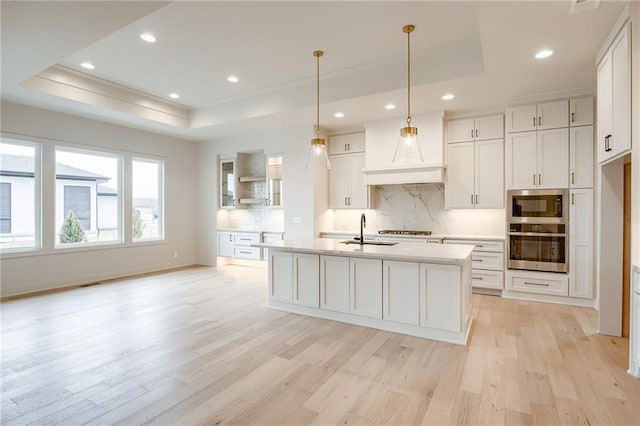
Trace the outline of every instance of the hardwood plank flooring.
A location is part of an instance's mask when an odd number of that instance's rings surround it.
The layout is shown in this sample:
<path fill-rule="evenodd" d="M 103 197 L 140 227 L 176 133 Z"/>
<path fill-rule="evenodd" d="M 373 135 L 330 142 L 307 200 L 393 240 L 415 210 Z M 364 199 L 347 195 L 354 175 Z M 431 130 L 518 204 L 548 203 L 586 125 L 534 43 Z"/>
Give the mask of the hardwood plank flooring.
<path fill-rule="evenodd" d="M 1 307 L 1 424 L 6 425 L 47 424 L 110 424 L 133 425 L 300 424 L 429 425 L 437 424 L 530 425 L 569 424 L 603 425 L 618 424 L 638 425 L 640 421 L 640 380 L 627 375 L 628 339 L 595 335 L 597 313 L 592 309 L 512 300 L 473 294 L 474 323 L 468 346 L 460 346 L 266 309 L 266 269 L 227 265 L 220 268 L 199 267 L 115 281 L 105 284 L 3 301 Z"/>

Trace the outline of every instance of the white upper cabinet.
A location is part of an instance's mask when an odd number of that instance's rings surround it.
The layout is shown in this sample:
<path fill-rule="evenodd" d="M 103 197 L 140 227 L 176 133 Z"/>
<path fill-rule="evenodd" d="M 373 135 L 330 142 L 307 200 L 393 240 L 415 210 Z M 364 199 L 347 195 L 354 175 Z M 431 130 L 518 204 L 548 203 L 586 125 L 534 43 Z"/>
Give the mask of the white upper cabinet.
<path fill-rule="evenodd" d="M 568 101 L 565 100 L 512 107 L 507 109 L 506 118 L 506 128 L 508 133 L 517 132 L 523 132 L 535 130 L 541 130 L 568 127 L 569 123 L 568 114 Z"/>
<path fill-rule="evenodd" d="M 336 154 L 341 154 L 355 152 L 365 152 L 365 133 L 362 132 L 348 134 L 329 136 L 329 154 L 333 155 Z"/>
<path fill-rule="evenodd" d="M 597 71 L 597 100 L 598 134 L 596 144 L 599 164 L 623 155 L 631 149 L 631 68 L 630 23 L 627 23 L 621 30 L 599 63 Z"/>
<path fill-rule="evenodd" d="M 569 147 L 568 128 L 536 132 L 515 133 L 507 136 L 506 147 L 506 183 L 507 189 L 529 189 L 538 188 L 543 189 L 568 188 Z"/>
<path fill-rule="evenodd" d="M 447 138 L 448 143 L 453 143 L 480 140 L 498 139 L 504 137 L 503 120 L 503 114 L 465 119 L 450 120 L 447 124 L 448 137 Z"/>
<path fill-rule="evenodd" d="M 569 149 L 570 165 L 570 188 L 593 188 L 594 151 L 593 140 L 593 126 L 570 127 L 570 145 Z"/>
<path fill-rule="evenodd" d="M 448 154 L 447 181 L 445 185 L 445 200 L 446 208 L 503 208 L 504 191 L 503 158 L 503 139 L 496 139 L 492 140 L 451 144 L 447 145 Z"/>
<path fill-rule="evenodd" d="M 569 109 L 570 115 L 569 119 L 571 127 L 580 126 L 587 126 L 593 124 L 593 97 L 585 97 L 581 98 L 570 99 L 569 104 Z"/>
<path fill-rule="evenodd" d="M 330 185 L 329 192 L 330 209 L 342 208 L 363 209 L 368 208 L 369 202 L 369 189 L 364 182 L 364 175 L 361 170 L 364 166 L 365 158 L 365 153 L 357 153 L 353 154 L 331 155 Z"/>

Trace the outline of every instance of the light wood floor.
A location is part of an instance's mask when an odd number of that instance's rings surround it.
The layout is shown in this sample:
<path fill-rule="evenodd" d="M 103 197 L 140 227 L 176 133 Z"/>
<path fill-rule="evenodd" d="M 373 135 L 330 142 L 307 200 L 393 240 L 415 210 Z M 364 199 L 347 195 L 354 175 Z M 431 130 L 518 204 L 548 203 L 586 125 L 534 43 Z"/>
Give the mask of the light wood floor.
<path fill-rule="evenodd" d="M 195 268 L 4 302 L 2 307 L 2 424 L 183 424 L 489 424 L 582 424 L 587 425 L 640 424 L 640 381 L 626 374 L 629 340 L 595 335 L 596 313 L 590 309 L 516 301 L 487 296 L 473 295 L 475 322 L 468 347 L 448 344 L 265 309 L 266 269 L 229 266 L 221 268 Z"/>

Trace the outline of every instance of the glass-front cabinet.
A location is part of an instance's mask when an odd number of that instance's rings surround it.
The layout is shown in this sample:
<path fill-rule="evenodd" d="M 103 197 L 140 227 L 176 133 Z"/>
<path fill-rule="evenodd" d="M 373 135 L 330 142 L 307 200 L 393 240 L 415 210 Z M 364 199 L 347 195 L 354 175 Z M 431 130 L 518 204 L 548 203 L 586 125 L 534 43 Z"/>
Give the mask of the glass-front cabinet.
<path fill-rule="evenodd" d="M 220 208 L 234 208 L 236 204 L 236 163 L 235 159 L 221 159 L 219 164 L 220 174 Z"/>
<path fill-rule="evenodd" d="M 283 158 L 282 154 L 272 154 L 266 156 L 266 205 L 269 207 L 283 207 L 282 188 L 282 174 Z"/>

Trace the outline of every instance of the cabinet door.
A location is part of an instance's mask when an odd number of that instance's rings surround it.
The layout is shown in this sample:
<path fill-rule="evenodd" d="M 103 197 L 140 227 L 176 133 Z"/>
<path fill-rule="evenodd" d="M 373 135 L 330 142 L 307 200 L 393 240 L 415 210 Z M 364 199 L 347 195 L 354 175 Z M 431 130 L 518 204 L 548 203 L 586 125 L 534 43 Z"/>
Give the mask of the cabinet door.
<path fill-rule="evenodd" d="M 479 141 L 475 143 L 475 208 L 504 208 L 504 172 L 503 139 L 497 139 L 493 140 Z"/>
<path fill-rule="evenodd" d="M 349 153 L 364 152 L 365 150 L 365 132 L 357 132 L 359 133 L 354 133 L 347 135 L 347 149 Z"/>
<path fill-rule="evenodd" d="M 234 252 L 234 248 L 233 235 L 231 232 L 218 232 L 218 256 L 232 257 Z"/>
<path fill-rule="evenodd" d="M 333 209 L 347 207 L 349 193 L 348 192 L 349 178 L 348 159 L 347 155 L 332 155 L 330 159 L 331 162 L 329 194 L 330 193 L 329 207 Z"/>
<path fill-rule="evenodd" d="M 537 130 L 541 130 L 568 127 L 569 123 L 568 116 L 568 101 L 564 100 L 562 101 L 558 101 L 543 103 L 537 105 Z"/>
<path fill-rule="evenodd" d="M 576 127 L 570 129 L 570 146 L 569 150 L 570 158 L 570 186 L 573 188 L 593 188 L 593 153 L 594 149 L 593 144 L 593 126 L 582 126 Z"/>
<path fill-rule="evenodd" d="M 237 181 L 236 176 L 236 164 L 235 159 L 229 159 L 225 160 L 220 160 L 219 164 L 220 174 L 220 208 L 224 208 L 228 209 L 235 208 L 236 200 L 236 185 Z"/>
<path fill-rule="evenodd" d="M 570 220 L 569 224 L 570 232 L 569 238 L 570 246 L 569 296 L 591 299 L 593 298 L 593 270 L 594 266 L 593 251 L 593 189 L 578 189 L 571 191 Z"/>
<path fill-rule="evenodd" d="M 283 156 L 279 153 L 274 155 L 267 155 L 266 160 L 266 203 L 267 207 L 271 207 L 276 208 L 283 207 L 282 190 L 282 178 Z"/>
<path fill-rule="evenodd" d="M 503 115 L 493 115 L 495 116 L 479 117 L 475 119 L 475 140 L 503 139 L 504 134 Z"/>
<path fill-rule="evenodd" d="M 389 261 L 385 260 L 383 263 L 383 319 L 408 324 L 419 325 L 419 281 L 420 273 L 419 264 L 411 262 Z"/>
<path fill-rule="evenodd" d="M 382 319 L 382 260 L 378 259 L 366 259 L 350 258 L 351 277 L 350 284 L 350 312 L 354 314 L 368 317 Z"/>
<path fill-rule="evenodd" d="M 349 135 L 335 135 L 329 137 L 329 155 L 339 154 L 343 154 L 348 152 L 347 146 L 349 137 Z M 332 166 L 333 168 L 333 161 Z"/>
<path fill-rule="evenodd" d="M 271 250 L 269 254 L 269 296 L 271 300 L 289 303 L 292 303 L 292 253 L 276 251 Z"/>
<path fill-rule="evenodd" d="M 609 148 L 608 158 L 612 158 L 623 152 L 630 150 L 631 146 L 631 106 L 630 49 L 628 28 L 628 24 L 621 32 L 611 48 L 612 72 L 612 135 Z"/>
<path fill-rule="evenodd" d="M 608 136 L 612 134 L 612 106 L 613 102 L 612 85 L 612 65 L 611 54 L 606 54 L 598 65 L 597 74 L 597 121 L 598 119 L 596 146 L 598 163 L 601 163 L 608 158 L 609 153 L 607 148 L 608 142 Z"/>
<path fill-rule="evenodd" d="M 511 107 L 506 110 L 506 129 L 508 133 L 513 132 L 523 132 L 535 130 L 537 125 L 537 120 L 536 105 L 525 105 L 523 106 Z"/>
<path fill-rule="evenodd" d="M 536 151 L 536 131 L 513 134 L 508 134 L 506 140 L 506 185 L 507 189 L 528 189 L 535 188 L 537 184 Z"/>
<path fill-rule="evenodd" d="M 461 331 L 461 314 L 460 271 L 459 267 L 451 265 L 420 264 L 420 325 L 427 327 L 452 331 Z"/>
<path fill-rule="evenodd" d="M 348 206 L 346 207 L 357 209 L 367 209 L 369 200 L 369 191 L 364 181 L 364 174 L 361 172 L 365 165 L 365 153 L 358 153 L 348 155 L 348 184 L 349 188 L 348 199 Z"/>
<path fill-rule="evenodd" d="M 320 275 L 319 266 L 319 255 L 295 253 L 293 256 L 293 303 L 295 304 L 318 308 L 320 299 L 319 292 L 319 279 Z"/>
<path fill-rule="evenodd" d="M 446 208 L 474 208 L 474 142 L 447 144 L 448 158 L 447 171 L 447 181 L 445 187 L 445 196 Z"/>
<path fill-rule="evenodd" d="M 570 126 L 578 126 L 593 125 L 593 97 L 587 97 L 585 98 L 578 98 L 570 100 Z"/>
<path fill-rule="evenodd" d="M 452 120 L 447 123 L 447 139 L 448 143 L 465 142 L 469 141 L 473 141 L 475 137 L 474 132 L 474 119 L 461 119 L 459 120 Z"/>
<path fill-rule="evenodd" d="M 548 130 L 537 132 L 537 164 L 538 166 L 537 187 L 546 189 L 563 188 L 568 188 L 568 169 L 569 161 L 568 154 L 569 150 L 568 137 L 568 128 Z"/>
<path fill-rule="evenodd" d="M 349 312 L 350 274 L 349 258 L 336 256 L 320 256 L 320 308 L 333 311 L 344 312 Z"/>

